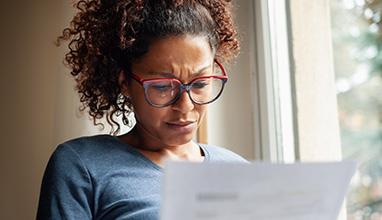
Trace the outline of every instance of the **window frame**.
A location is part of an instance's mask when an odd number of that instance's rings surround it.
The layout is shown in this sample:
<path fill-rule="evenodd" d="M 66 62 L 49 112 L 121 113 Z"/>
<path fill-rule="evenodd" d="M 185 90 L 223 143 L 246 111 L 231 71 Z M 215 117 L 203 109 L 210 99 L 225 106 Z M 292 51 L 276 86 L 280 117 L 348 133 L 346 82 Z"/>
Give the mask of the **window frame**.
<path fill-rule="evenodd" d="M 254 46 L 253 50 L 256 65 L 253 71 L 253 87 L 257 88 L 254 92 L 254 109 L 257 109 L 254 116 L 255 132 L 256 139 L 255 143 L 255 159 L 257 159 L 274 162 L 286 162 L 288 163 L 296 161 L 296 153 L 298 150 L 297 131 L 295 124 L 294 105 L 290 67 L 290 58 L 288 35 L 288 23 L 286 5 L 286 0 L 261 0 L 257 1 L 253 1 L 253 7 L 255 23 Z"/>

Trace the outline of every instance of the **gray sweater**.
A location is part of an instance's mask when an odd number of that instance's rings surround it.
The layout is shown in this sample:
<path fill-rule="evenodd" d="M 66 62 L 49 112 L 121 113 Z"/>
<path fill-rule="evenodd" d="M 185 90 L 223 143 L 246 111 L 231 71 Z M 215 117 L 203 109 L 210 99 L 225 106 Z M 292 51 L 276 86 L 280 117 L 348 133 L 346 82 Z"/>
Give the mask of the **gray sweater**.
<path fill-rule="evenodd" d="M 163 170 L 132 147 L 122 142 L 116 137 L 108 135 L 99 135 L 90 137 L 84 137 L 69 141 L 59 145 L 51 157 L 47 166 L 42 183 L 37 218 L 38 220 L 49 219 L 55 219 L 81 220 L 96 219 L 115 220 L 119 219 L 138 220 L 155 220 L 159 219 L 161 184 L 161 178 L 163 174 Z M 245 162 L 243 158 L 232 152 L 223 148 L 207 145 L 200 145 L 205 155 L 205 162 L 225 161 L 230 162 Z"/>

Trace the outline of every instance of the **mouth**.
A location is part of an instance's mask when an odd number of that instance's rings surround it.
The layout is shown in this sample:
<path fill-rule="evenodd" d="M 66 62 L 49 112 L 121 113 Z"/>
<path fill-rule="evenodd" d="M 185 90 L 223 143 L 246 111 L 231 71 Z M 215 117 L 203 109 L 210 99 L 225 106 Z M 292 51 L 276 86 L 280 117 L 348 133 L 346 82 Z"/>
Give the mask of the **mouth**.
<path fill-rule="evenodd" d="M 178 120 L 180 121 L 175 121 L 167 122 L 167 124 L 178 126 L 186 126 L 193 123 L 196 123 L 196 121 L 190 120 L 182 120 L 184 121 Z"/>
<path fill-rule="evenodd" d="M 186 120 L 182 121 L 176 121 L 166 122 L 167 127 L 171 129 L 172 130 L 179 132 L 185 133 L 192 132 L 196 127 L 196 121 L 190 120 Z"/>

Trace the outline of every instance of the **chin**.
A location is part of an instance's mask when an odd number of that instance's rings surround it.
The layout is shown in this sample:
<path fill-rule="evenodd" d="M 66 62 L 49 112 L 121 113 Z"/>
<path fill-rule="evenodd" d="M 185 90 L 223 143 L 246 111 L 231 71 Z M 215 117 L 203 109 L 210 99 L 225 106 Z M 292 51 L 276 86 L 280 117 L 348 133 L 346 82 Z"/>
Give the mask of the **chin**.
<path fill-rule="evenodd" d="M 168 138 L 167 141 L 164 141 L 170 146 L 178 146 L 187 144 L 191 142 L 192 142 L 194 135 L 195 134 L 191 134 L 189 135 L 184 135 L 173 137 Z"/>

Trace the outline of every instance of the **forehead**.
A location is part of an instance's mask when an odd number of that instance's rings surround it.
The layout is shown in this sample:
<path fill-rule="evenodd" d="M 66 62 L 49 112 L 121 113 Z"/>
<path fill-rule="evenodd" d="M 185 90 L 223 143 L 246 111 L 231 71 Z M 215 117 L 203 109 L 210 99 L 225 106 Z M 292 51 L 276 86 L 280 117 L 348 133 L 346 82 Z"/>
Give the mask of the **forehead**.
<path fill-rule="evenodd" d="M 178 69 L 188 69 L 193 70 L 201 67 L 207 65 L 212 62 L 214 55 L 212 50 L 208 42 L 206 37 L 200 36 L 196 36 L 185 35 L 181 36 L 175 36 L 167 37 L 162 39 L 154 40 L 151 44 L 147 53 L 138 60 L 133 65 L 133 69 L 135 69 L 134 66 L 139 69 L 158 68 L 164 70 L 162 71 L 168 70 L 175 71 Z"/>

